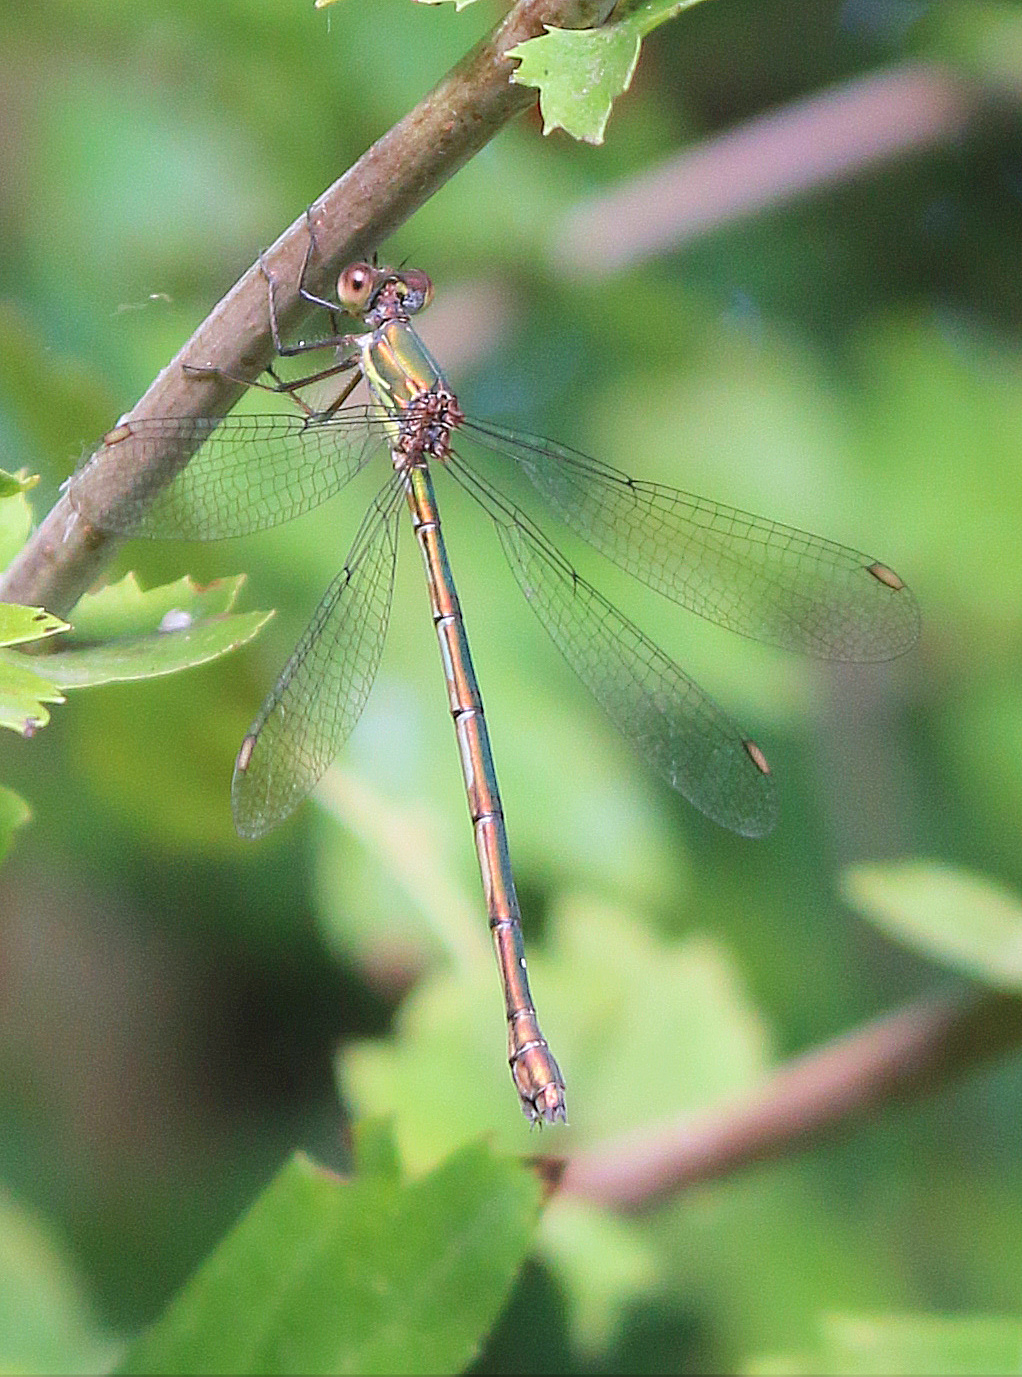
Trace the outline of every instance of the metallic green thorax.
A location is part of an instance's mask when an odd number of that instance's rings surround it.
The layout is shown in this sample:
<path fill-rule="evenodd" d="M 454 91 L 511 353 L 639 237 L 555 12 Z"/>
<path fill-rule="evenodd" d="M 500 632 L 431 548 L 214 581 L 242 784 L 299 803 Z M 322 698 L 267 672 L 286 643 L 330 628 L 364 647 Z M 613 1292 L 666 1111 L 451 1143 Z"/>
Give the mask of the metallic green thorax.
<path fill-rule="evenodd" d="M 396 318 L 388 321 L 359 340 L 362 372 L 373 398 L 387 415 L 396 418 L 424 393 L 445 381 L 440 369 L 407 319 Z M 389 427 L 393 439 L 398 437 L 397 423 Z"/>

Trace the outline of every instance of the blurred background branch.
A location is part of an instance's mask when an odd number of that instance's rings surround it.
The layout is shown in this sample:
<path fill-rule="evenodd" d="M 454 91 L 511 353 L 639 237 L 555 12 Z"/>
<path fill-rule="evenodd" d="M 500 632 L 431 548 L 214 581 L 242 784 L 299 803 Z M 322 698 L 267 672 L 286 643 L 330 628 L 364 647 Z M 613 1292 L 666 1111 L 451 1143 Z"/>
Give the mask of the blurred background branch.
<path fill-rule="evenodd" d="M 990 94 L 939 64 L 912 62 L 856 78 L 759 116 L 616 185 L 609 191 L 581 202 L 557 225 L 550 250 L 558 267 L 574 274 L 608 274 L 678 249 L 695 238 L 733 222 L 808 195 L 891 162 L 957 141 L 980 115 L 994 107 Z"/>
<path fill-rule="evenodd" d="M 824 1136 L 870 1118 L 889 1107 L 919 1095 L 933 1093 L 981 1065 L 1018 1047 L 1022 1039 L 1022 998 L 1006 994 L 991 994 L 966 1000 L 952 997 L 922 1000 L 796 1059 L 738 1102 L 687 1117 L 655 1131 L 644 1128 L 579 1154 L 566 1163 L 559 1186 L 567 1195 L 615 1209 L 640 1210 L 691 1187 L 812 1146 Z"/>

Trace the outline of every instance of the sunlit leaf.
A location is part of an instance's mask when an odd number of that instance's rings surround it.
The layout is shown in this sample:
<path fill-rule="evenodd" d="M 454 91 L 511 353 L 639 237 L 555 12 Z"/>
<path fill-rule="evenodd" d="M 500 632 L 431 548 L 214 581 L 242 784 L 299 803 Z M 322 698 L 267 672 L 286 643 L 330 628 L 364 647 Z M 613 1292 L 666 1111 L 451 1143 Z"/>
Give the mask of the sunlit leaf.
<path fill-rule="evenodd" d="M 1022 1319 L 982 1315 L 937 1316 L 900 1314 L 872 1316 L 830 1316 L 821 1320 L 822 1344 L 808 1354 L 758 1358 L 742 1370 L 757 1377 L 778 1377 L 783 1374 L 829 1377 L 882 1377 L 896 1372 L 901 1377 L 929 1377 L 933 1374 L 961 1377 L 1014 1373 L 1022 1371 Z"/>
<path fill-rule="evenodd" d="M 571 30 L 549 29 L 545 35 L 524 42 L 509 50 L 509 56 L 520 59 L 520 64 L 513 74 L 515 83 L 539 87 L 544 135 L 560 127 L 573 137 L 595 144 L 601 144 L 614 100 L 629 88 L 641 47 L 641 37 L 630 25 L 620 24 L 597 30 Z"/>
<path fill-rule="evenodd" d="M 768 1059 L 764 1031 L 722 952 L 701 939 L 670 946 L 649 936 L 641 924 L 590 900 L 577 899 L 552 916 L 547 949 L 530 953 L 529 972 L 543 1027 L 567 1080 L 568 1126 L 548 1129 L 538 1144 L 519 1108 L 506 1066 L 506 1037 L 495 973 L 464 965 L 426 978 L 402 1006 L 393 1039 L 349 1046 L 339 1060 L 339 1075 L 346 1097 L 364 1113 L 392 1113 L 403 1159 L 425 1165 L 440 1159 L 460 1138 L 484 1129 L 506 1149 L 564 1155 L 627 1130 L 704 1106 L 756 1083 Z M 544 1260 L 572 1301 L 570 1322 L 575 1340 L 592 1352 L 608 1339 L 629 1301 L 645 1292 L 655 1268 L 641 1230 L 556 1196 L 543 1222 L 539 1247 Z"/>
<path fill-rule="evenodd" d="M 68 624 L 40 607 L 32 607 L 15 604 L 0 603 L 0 646 L 10 646 L 35 641 L 68 629 Z"/>
<path fill-rule="evenodd" d="M 49 720 L 41 702 L 63 702 L 60 690 L 156 677 L 204 664 L 249 642 L 273 613 L 254 612 L 228 615 L 244 577 L 217 581 L 201 589 L 187 578 L 144 592 L 131 574 L 116 584 L 83 598 L 74 615 L 74 638 L 41 662 L 16 651 L 0 651 L 0 700 L 7 700 L 7 714 L 0 721 L 28 734 Z M 40 609 L 0 605 L 0 645 L 13 644 L 67 629 L 67 624 Z M 79 644 L 96 637 L 97 643 Z"/>
<path fill-rule="evenodd" d="M 847 902 L 889 933 L 934 959 L 1003 988 L 1022 989 L 1022 897 L 994 881 L 941 862 L 917 860 L 879 865 L 856 865 L 845 872 L 842 889 Z"/>
<path fill-rule="evenodd" d="M 149 678 L 170 674 L 211 661 L 240 647 L 255 637 L 273 613 L 251 612 L 192 622 L 187 614 L 182 613 L 180 622 L 168 621 L 166 630 L 135 637 L 128 637 L 92 646 L 61 651 L 47 658 L 47 670 L 63 688 L 77 688 Z"/>
<path fill-rule="evenodd" d="M 30 490 L 38 484 L 39 475 L 31 475 L 24 469 L 12 474 L 0 468 L 0 499 L 4 499 L 24 493 Z"/>
<path fill-rule="evenodd" d="M 974 79 L 1016 101 L 1022 94 L 1022 20 L 1017 5 L 1000 0 L 959 0 L 938 6 L 926 30 L 926 47 L 930 54 Z"/>
<path fill-rule="evenodd" d="M 108 1369 L 111 1344 L 99 1327 L 86 1298 L 86 1287 L 48 1227 L 5 1192 L 0 1192 L 0 1370 L 5 1373 L 96 1372 Z M 0 790 L 0 814 L 4 807 Z"/>
<path fill-rule="evenodd" d="M 232 610 L 245 580 L 245 575 L 219 579 L 201 587 L 187 575 L 173 582 L 145 590 L 140 587 L 134 573 L 130 572 L 121 579 L 81 598 L 74 608 L 73 625 L 76 640 L 105 640 L 120 636 L 133 636 L 161 629 L 167 618 L 179 613 L 197 621 L 222 615 Z"/>
<path fill-rule="evenodd" d="M 389 1119 L 380 1118 L 365 1120 L 356 1125 L 354 1131 L 354 1152 L 357 1175 L 365 1177 L 376 1176 L 396 1185 L 401 1181 L 402 1173 L 401 1164 Z"/>
<path fill-rule="evenodd" d="M 143 592 L 131 573 L 117 583 L 83 598 L 74 611 L 73 638 L 41 661 L 14 651 L 0 651 L 0 675 L 19 719 L 33 707 L 23 700 L 26 694 L 46 702 L 61 702 L 60 688 L 77 688 L 165 675 L 208 662 L 235 649 L 252 639 L 273 613 L 229 614 L 245 576 L 219 580 L 200 588 L 189 577 Z M 0 644 L 10 644 L 68 629 L 66 624 L 39 609 L 0 606 Z M 34 721 L 37 727 L 47 720 L 45 713 Z"/>
<path fill-rule="evenodd" d="M 571 1317 L 573 1336 L 585 1349 L 595 1355 L 608 1344 L 629 1303 L 647 1293 L 656 1283 L 658 1268 L 655 1253 L 641 1230 L 635 1228 L 632 1221 L 566 1196 L 555 1196 L 544 1217 L 539 1248 L 542 1258 L 558 1276 L 573 1301 Z"/>
<path fill-rule="evenodd" d="M 402 1184 L 375 1128 L 360 1171 L 352 1180 L 340 1180 L 300 1155 L 289 1163 L 184 1287 L 152 1329 L 132 1348 L 119 1370 L 126 1373 L 211 1372 L 306 1373 L 428 1373 L 460 1371 L 469 1363 L 497 1316 L 531 1242 L 538 1216 L 540 1187 L 533 1175 L 513 1161 L 499 1159 L 484 1145 L 465 1146 L 425 1178 Z"/>
<path fill-rule="evenodd" d="M 27 539 L 33 525 L 33 514 L 26 495 L 27 488 L 32 486 L 31 482 L 12 493 L 8 493 L 0 503 L 0 567 L 6 567 L 22 547 Z"/>
<path fill-rule="evenodd" d="M 642 38 L 650 31 L 700 0 L 646 0 L 615 22 L 596 29 L 564 30 L 548 27 L 545 35 L 526 41 L 507 51 L 521 62 L 511 78 L 515 83 L 539 87 L 544 135 L 561 127 L 574 138 L 600 145 L 614 100 L 628 90 L 640 52 Z"/>
<path fill-rule="evenodd" d="M 0 650 L 0 725 L 16 731 L 27 738 L 49 722 L 49 713 L 44 704 L 65 702 L 64 697 L 55 681 L 50 678 L 50 657 L 38 660 L 11 650 Z M 48 671 L 45 676 L 36 668 L 37 664 Z"/>

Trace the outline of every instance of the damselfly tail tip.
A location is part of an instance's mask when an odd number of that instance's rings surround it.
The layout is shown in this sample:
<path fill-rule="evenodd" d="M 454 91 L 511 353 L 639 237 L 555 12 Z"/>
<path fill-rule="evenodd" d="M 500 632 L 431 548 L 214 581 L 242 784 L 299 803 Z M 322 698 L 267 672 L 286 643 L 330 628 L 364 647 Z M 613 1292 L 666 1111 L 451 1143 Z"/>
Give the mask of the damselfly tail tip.
<path fill-rule="evenodd" d="M 565 1084 L 563 1076 L 539 1028 L 535 1010 L 531 1004 L 522 1004 L 509 1019 L 509 1065 L 522 1110 L 531 1125 L 553 1124 L 558 1121 L 566 1123 Z M 525 959 L 523 954 L 520 958 L 520 968 L 524 975 Z"/>
<path fill-rule="evenodd" d="M 528 1104 L 523 1100 L 523 1109 L 533 1126 L 541 1128 L 544 1123 L 552 1125 L 558 1122 L 567 1125 L 565 1090 L 563 1084 L 552 1082 L 545 1085 Z"/>

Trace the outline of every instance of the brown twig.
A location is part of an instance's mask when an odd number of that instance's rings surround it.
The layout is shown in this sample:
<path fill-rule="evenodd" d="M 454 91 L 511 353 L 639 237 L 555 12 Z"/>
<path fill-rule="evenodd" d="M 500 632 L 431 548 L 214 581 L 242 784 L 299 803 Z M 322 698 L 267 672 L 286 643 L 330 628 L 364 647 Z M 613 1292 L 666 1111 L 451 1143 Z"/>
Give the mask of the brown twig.
<path fill-rule="evenodd" d="M 959 139 L 988 107 L 989 97 L 954 73 L 933 63 L 907 63 L 882 71 L 866 74 L 763 114 L 684 150 L 656 167 L 650 167 L 572 208 L 551 238 L 553 260 L 560 270 L 587 275 L 608 274 L 680 247 L 731 222 L 757 214 L 884 164 Z"/>
<path fill-rule="evenodd" d="M 505 55 L 510 47 L 544 32 L 544 25 L 579 29 L 601 24 L 613 7 L 613 0 L 518 0 L 495 30 L 456 66 L 409 114 L 371 147 L 311 208 L 318 252 L 306 280 L 314 292 L 327 290 L 342 264 L 368 255 L 536 96 L 534 89 L 510 83 L 514 62 Z M 182 362 L 216 367 L 236 377 L 255 378 L 273 356 L 265 279 L 255 263 L 225 296 L 124 419 L 225 415 L 243 388 L 218 375 L 193 376 L 182 371 Z M 58 501 L 0 580 L 0 600 L 43 605 L 59 614 L 67 613 L 94 579 L 108 553 L 110 538 L 81 521 L 65 496 Z M 275 298 L 282 327 L 293 327 L 305 309 L 296 289 L 308 238 L 303 214 L 278 239 L 263 257 L 279 285 Z M 123 493 L 136 481 L 151 489 L 154 469 L 165 480 L 174 472 L 154 445 L 149 452 L 149 473 L 126 475 Z"/>
<path fill-rule="evenodd" d="M 789 1063 L 757 1091 L 733 1103 L 652 1132 L 644 1129 L 571 1159 L 565 1165 L 558 1184 L 563 1192 L 612 1208 L 637 1211 L 689 1186 L 729 1175 L 751 1164 L 794 1154 L 841 1125 L 859 1123 L 882 1108 L 949 1084 L 974 1066 L 1022 1044 L 1022 999 L 1009 994 L 989 993 L 970 1000 L 950 997 L 922 1000 Z"/>

